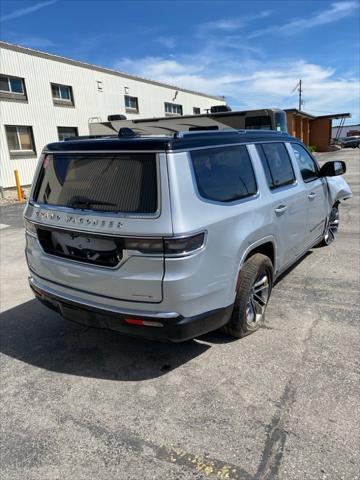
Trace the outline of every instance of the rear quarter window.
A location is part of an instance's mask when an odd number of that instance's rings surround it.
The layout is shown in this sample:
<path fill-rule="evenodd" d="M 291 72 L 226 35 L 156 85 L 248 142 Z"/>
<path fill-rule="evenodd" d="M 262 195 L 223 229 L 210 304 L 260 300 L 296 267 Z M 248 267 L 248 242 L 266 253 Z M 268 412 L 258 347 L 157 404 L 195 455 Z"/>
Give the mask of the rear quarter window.
<path fill-rule="evenodd" d="M 197 185 L 201 197 L 211 200 L 221 202 L 229 202 L 238 200 L 249 197 L 256 194 L 257 190 L 257 185 L 250 157 L 245 146 L 234 146 L 232 147 L 226 147 L 200 150 L 191 152 L 191 157 Z"/>

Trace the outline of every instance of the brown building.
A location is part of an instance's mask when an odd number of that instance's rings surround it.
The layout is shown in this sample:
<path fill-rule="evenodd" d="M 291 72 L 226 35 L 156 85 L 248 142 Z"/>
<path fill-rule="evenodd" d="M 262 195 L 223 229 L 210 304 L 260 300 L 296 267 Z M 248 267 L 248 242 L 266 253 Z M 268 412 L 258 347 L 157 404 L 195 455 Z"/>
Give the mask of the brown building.
<path fill-rule="evenodd" d="M 328 151 L 330 148 L 332 133 L 332 119 L 341 119 L 342 124 L 345 120 L 345 118 L 350 118 L 352 114 L 348 113 L 333 114 L 318 116 L 314 116 L 303 111 L 300 111 L 296 109 L 286 109 L 288 132 L 302 141 L 308 146 L 312 146 L 316 148 L 316 151 Z"/>

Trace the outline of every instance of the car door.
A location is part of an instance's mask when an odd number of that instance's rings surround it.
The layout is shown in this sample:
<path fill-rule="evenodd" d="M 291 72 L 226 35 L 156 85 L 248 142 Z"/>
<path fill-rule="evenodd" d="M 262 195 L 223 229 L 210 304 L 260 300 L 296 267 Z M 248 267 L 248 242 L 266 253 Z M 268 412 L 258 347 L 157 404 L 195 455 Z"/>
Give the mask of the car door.
<path fill-rule="evenodd" d="M 268 196 L 270 219 L 278 245 L 278 265 L 280 269 L 292 263 L 296 258 L 304 249 L 304 238 L 306 234 L 307 210 L 307 200 L 305 195 L 303 186 L 297 181 L 289 153 L 284 143 L 280 142 L 267 142 L 257 146 L 257 150 L 263 167 L 270 192 Z"/>
<path fill-rule="evenodd" d="M 306 242 L 307 246 L 313 243 L 322 236 L 324 230 L 329 208 L 326 179 L 319 177 L 319 168 L 316 162 L 304 147 L 298 143 L 289 143 L 297 164 L 299 168 L 303 185 L 304 185 L 307 202 Z"/>

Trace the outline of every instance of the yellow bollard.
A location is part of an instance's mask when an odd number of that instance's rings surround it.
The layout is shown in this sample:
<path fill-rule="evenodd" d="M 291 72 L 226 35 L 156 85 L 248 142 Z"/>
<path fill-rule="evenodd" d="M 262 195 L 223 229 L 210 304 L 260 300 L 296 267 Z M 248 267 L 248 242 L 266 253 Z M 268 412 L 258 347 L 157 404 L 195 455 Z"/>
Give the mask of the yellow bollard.
<path fill-rule="evenodd" d="M 23 201 L 23 197 L 20 183 L 19 174 L 18 170 L 14 170 L 15 177 L 16 183 L 17 193 L 19 202 L 21 202 Z"/>

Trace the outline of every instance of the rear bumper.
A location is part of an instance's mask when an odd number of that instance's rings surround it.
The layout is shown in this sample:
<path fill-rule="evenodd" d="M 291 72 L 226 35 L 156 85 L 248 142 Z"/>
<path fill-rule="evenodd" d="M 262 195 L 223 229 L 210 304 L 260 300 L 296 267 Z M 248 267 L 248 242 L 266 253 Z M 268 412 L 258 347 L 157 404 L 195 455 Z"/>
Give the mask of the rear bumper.
<path fill-rule="evenodd" d="M 227 323 L 230 318 L 234 305 L 210 311 L 191 317 L 184 317 L 173 313 L 139 314 L 135 312 L 120 312 L 94 307 L 90 305 L 63 298 L 38 286 L 32 277 L 29 277 L 29 284 L 35 296 L 45 305 L 61 314 L 65 319 L 92 327 L 112 330 L 120 333 L 163 341 L 182 342 L 196 337 L 219 328 Z M 140 324 L 136 325 L 127 323 L 129 320 L 144 321 L 147 325 Z"/>

